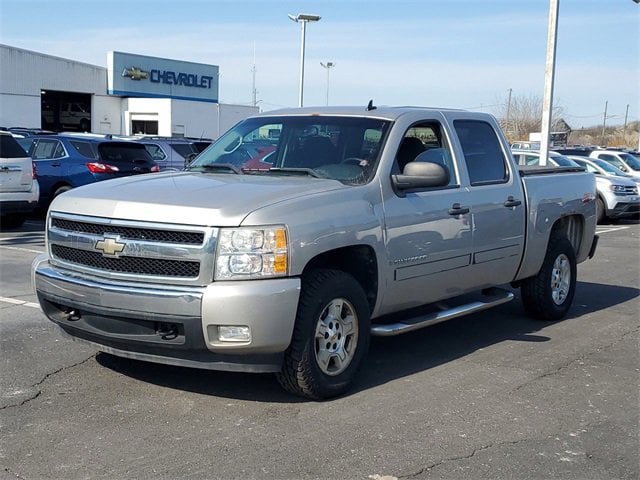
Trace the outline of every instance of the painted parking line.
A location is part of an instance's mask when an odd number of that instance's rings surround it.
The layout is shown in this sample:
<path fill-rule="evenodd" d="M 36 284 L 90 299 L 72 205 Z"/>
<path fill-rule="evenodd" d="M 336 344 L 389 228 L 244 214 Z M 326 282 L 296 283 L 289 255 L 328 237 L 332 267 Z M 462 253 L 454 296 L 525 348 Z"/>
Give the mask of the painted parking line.
<path fill-rule="evenodd" d="M 31 249 L 20 247 L 16 247 L 4 245 L 3 246 L 0 242 L 0 249 L 2 249 L 26 252 L 31 253 L 35 253 L 37 254 L 44 253 L 44 250 L 39 250 Z"/>
<path fill-rule="evenodd" d="M 8 303 L 10 304 L 26 306 L 28 307 L 40 309 L 40 305 L 37 303 L 24 301 L 8 297 L 1 297 L 0 295 L 0 302 L 4 303 Z"/>
<path fill-rule="evenodd" d="M 617 227 L 611 227 L 603 229 L 596 229 L 596 233 L 599 234 L 612 232 L 619 231 L 631 228 L 627 226 L 619 226 Z"/>

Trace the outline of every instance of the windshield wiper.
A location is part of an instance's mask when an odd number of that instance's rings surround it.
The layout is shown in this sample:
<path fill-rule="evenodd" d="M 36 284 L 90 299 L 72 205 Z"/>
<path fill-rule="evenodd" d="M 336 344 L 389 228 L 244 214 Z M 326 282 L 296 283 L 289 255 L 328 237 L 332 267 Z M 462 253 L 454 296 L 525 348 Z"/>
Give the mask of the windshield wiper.
<path fill-rule="evenodd" d="M 228 163 L 213 163 L 211 164 L 195 165 L 187 167 L 189 171 L 190 170 L 195 170 L 199 168 L 206 170 L 230 171 L 236 174 L 244 174 L 239 168 L 232 164 Z"/>
<path fill-rule="evenodd" d="M 277 168 L 272 168 L 264 171 L 279 173 L 290 173 L 300 175 L 306 175 L 311 176 L 315 178 L 327 178 L 314 170 L 309 168 L 281 168 L 275 167 Z"/>

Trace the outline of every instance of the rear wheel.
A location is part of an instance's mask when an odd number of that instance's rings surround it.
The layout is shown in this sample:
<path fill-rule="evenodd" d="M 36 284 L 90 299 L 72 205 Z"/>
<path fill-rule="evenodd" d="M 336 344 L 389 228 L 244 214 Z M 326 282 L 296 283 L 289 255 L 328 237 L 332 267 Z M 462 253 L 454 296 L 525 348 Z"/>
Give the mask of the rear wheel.
<path fill-rule="evenodd" d="M 565 316 L 571 305 L 575 291 L 577 270 L 575 255 L 572 245 L 565 237 L 551 238 L 541 269 L 537 275 L 524 281 L 521 286 L 522 301 L 525 308 L 533 317 L 543 320 L 557 320 Z"/>
<path fill-rule="evenodd" d="M 282 370 L 277 375 L 278 381 L 288 391 L 297 395 L 316 400 L 338 396 L 348 389 L 368 349 L 369 341 L 369 307 L 364 291 L 353 277 L 341 271 L 321 269 L 312 271 L 302 278 L 302 289 L 292 341 L 285 354 Z"/>
<path fill-rule="evenodd" d="M 605 205 L 602 199 L 598 197 L 596 201 L 596 216 L 597 224 L 598 224 L 602 223 L 605 219 Z"/>
<path fill-rule="evenodd" d="M 72 187 L 68 185 L 63 185 L 55 190 L 53 197 L 54 198 L 63 193 L 72 189 Z"/>

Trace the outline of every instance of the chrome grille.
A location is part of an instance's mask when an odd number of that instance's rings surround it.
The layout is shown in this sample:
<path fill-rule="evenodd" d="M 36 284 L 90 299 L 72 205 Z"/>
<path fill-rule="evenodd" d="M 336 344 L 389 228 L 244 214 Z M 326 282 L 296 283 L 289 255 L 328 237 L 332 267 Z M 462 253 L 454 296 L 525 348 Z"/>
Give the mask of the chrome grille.
<path fill-rule="evenodd" d="M 214 257 L 217 234 L 217 228 L 110 219 L 50 212 L 47 236 L 51 262 L 68 270 L 78 272 L 86 276 L 97 276 L 136 282 L 181 285 L 206 285 L 213 281 Z"/>
<path fill-rule="evenodd" d="M 169 277 L 198 277 L 199 273 L 199 263 L 170 260 L 130 257 L 108 258 L 99 253 L 57 245 L 52 245 L 52 253 L 55 257 L 75 264 L 114 272 L 129 273 Z"/>
<path fill-rule="evenodd" d="M 129 227 L 91 223 L 70 220 L 59 218 L 52 218 L 52 226 L 62 230 L 88 233 L 97 235 L 112 234 L 119 234 L 122 238 L 133 239 L 137 239 L 173 243 L 179 243 L 199 245 L 203 243 L 204 237 L 204 233 L 200 232 L 178 231 L 171 231 L 143 228 Z"/>

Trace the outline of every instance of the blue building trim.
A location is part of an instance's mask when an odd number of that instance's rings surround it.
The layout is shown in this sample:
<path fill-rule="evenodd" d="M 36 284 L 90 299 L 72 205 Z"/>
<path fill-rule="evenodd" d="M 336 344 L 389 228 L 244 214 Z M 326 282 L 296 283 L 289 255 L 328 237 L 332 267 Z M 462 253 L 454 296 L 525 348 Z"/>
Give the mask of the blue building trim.
<path fill-rule="evenodd" d="M 156 94 L 139 92 L 124 91 L 118 90 L 108 90 L 107 94 L 112 95 L 128 97 L 145 98 L 160 98 L 182 100 L 203 102 L 212 103 L 219 103 L 217 99 L 207 99 L 194 97 L 176 96 L 169 96 L 160 94 Z"/>

